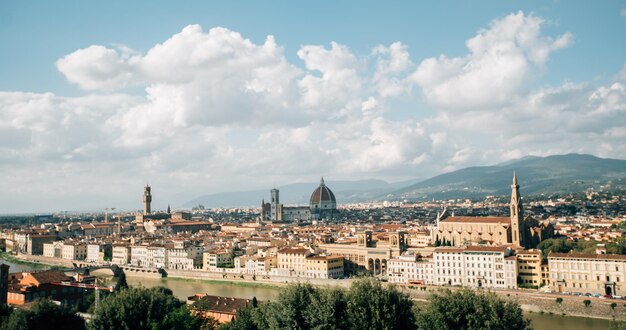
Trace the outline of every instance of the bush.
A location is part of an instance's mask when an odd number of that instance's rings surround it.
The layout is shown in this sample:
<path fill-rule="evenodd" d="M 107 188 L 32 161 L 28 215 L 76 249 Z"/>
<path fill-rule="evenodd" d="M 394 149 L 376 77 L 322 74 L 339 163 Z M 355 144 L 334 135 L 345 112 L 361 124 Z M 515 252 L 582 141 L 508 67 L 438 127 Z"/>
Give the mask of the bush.
<path fill-rule="evenodd" d="M 591 301 L 587 299 L 582 301 L 584 302 L 583 303 L 585 307 L 590 307 L 591 305 Z"/>
<path fill-rule="evenodd" d="M 559 297 L 557 298 L 556 299 L 556 303 L 560 305 L 561 303 L 562 305 L 563 299 L 564 298 Z"/>

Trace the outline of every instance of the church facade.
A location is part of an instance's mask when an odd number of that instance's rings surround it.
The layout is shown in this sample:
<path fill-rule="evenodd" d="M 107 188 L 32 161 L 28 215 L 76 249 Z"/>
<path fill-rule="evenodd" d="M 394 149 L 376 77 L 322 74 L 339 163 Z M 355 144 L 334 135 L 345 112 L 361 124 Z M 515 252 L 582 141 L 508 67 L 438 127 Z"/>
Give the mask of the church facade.
<path fill-rule="evenodd" d="M 436 225 L 432 232 L 432 240 L 442 245 L 463 246 L 480 244 L 495 245 L 509 245 L 515 247 L 533 248 L 542 240 L 553 237 L 554 229 L 552 225 L 546 222 L 540 222 L 532 217 L 524 217 L 523 208 L 516 175 L 514 173 L 513 177 L 509 217 L 482 217 L 460 216 L 449 216 L 445 210 L 437 217 Z"/>

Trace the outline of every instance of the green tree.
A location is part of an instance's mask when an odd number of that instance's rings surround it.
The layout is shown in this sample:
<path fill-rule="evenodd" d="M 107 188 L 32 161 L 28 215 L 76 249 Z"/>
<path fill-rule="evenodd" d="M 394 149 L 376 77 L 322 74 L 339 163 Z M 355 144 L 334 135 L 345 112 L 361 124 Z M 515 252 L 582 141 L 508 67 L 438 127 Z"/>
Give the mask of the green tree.
<path fill-rule="evenodd" d="M 527 329 L 530 321 L 525 319 L 518 304 L 504 301 L 492 293 L 476 293 L 466 289 L 456 291 L 442 290 L 432 295 L 429 303 L 424 309 L 416 311 L 416 323 L 419 329 L 512 329 Z"/>
<path fill-rule="evenodd" d="M 18 309 L 12 312 L 6 321 L 2 323 L 2 328 L 8 330 L 48 329 L 86 330 L 84 319 L 76 315 L 72 309 L 66 306 L 59 306 L 47 299 L 41 299 L 34 302 L 30 309 Z"/>
<path fill-rule="evenodd" d="M 209 321 L 206 322 L 199 318 L 191 315 L 187 307 L 183 305 L 176 309 L 170 312 L 164 317 L 162 322 L 158 326 L 162 329 L 192 330 L 201 329 L 204 325 L 208 329 L 212 329 L 216 328 L 217 324 L 215 320 Z"/>
<path fill-rule="evenodd" d="M 556 303 L 560 305 L 562 304 L 563 300 L 561 297 L 557 297 L 559 298 L 556 298 Z"/>
<path fill-rule="evenodd" d="M 117 280 L 116 289 L 118 289 L 119 290 L 128 288 L 128 284 L 127 284 L 125 272 L 121 269 L 119 269 L 119 272 L 117 276 Z"/>
<path fill-rule="evenodd" d="M 590 307 L 591 305 L 591 301 L 587 299 L 582 301 L 584 302 L 583 303 L 585 307 Z"/>
<path fill-rule="evenodd" d="M 98 308 L 94 311 L 93 318 L 89 325 L 90 329 L 127 329 L 146 330 L 171 329 L 176 327 L 172 325 L 173 320 L 180 319 L 175 315 L 168 315 L 173 312 L 180 313 L 179 309 L 184 303 L 171 295 L 171 290 L 162 288 L 128 288 L 108 297 L 99 303 Z M 189 329 L 181 327 L 183 329 Z"/>
<path fill-rule="evenodd" d="M 384 287 L 377 281 L 369 279 L 354 282 L 347 294 L 347 315 L 348 327 L 351 329 L 411 329 L 415 328 L 414 322 L 415 320 L 412 312 L 413 304 L 407 295 L 401 292 L 394 286 Z"/>
<path fill-rule="evenodd" d="M 265 305 L 262 310 L 265 315 L 265 319 L 270 329 L 307 329 L 311 328 L 306 316 L 306 310 L 312 307 L 313 297 L 318 292 L 309 284 L 296 284 L 285 288 L 279 295 L 277 301 Z"/>
<path fill-rule="evenodd" d="M 346 312 L 347 307 L 345 294 L 343 290 L 335 288 L 336 289 L 327 289 L 317 290 L 316 294 L 311 296 L 311 303 L 310 307 L 305 309 L 305 318 L 308 324 L 312 326 L 312 328 L 320 330 L 323 329 L 347 329 L 347 324 L 344 316 Z"/>

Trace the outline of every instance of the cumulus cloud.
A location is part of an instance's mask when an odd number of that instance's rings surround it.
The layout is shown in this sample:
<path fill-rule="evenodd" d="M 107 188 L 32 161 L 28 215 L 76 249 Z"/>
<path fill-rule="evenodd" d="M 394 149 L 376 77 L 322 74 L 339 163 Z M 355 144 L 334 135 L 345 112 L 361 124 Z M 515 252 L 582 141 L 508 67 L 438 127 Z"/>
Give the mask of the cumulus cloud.
<path fill-rule="evenodd" d="M 555 153 L 580 152 L 625 158 L 626 92 L 624 73 L 616 74 L 614 81 L 599 84 L 566 82 L 560 85 L 531 89 L 527 85 L 548 61 L 551 53 L 573 44 L 569 32 L 555 37 L 542 35 L 542 18 L 520 12 L 497 19 L 466 42 L 468 54 L 460 57 L 442 56 L 412 60 L 408 45 L 400 42 L 377 46 L 362 55 L 337 42 L 300 46 L 295 63 L 288 61 L 283 49 L 273 36 L 267 36 L 263 42 L 255 43 L 234 31 L 219 27 L 206 30 L 192 24 L 141 54 L 124 45 L 95 45 L 70 53 L 57 61 L 57 68 L 69 81 L 89 91 L 85 96 L 65 97 L 49 93 L 0 92 L 0 177 L 4 186 L 21 185 L 15 196 L 27 196 L 38 190 L 66 198 L 86 198 L 92 196 L 120 196 L 116 205 L 137 205 L 130 201 L 146 182 L 168 188 L 161 196 L 182 202 L 206 192 L 242 190 L 316 179 L 321 175 L 343 179 L 382 178 L 390 180 L 424 177 L 471 165 L 496 163 L 530 154 L 545 155 Z M 415 106 L 413 95 L 421 92 L 426 103 Z M 144 88 L 144 94 L 137 95 L 137 86 Z"/>
<path fill-rule="evenodd" d="M 530 78 L 533 69 L 545 64 L 551 52 L 572 45 L 573 37 L 569 32 L 555 38 L 540 35 L 543 19 L 520 12 L 492 21 L 488 29 L 481 30 L 466 42 L 469 52 L 466 56 L 450 58 L 444 55 L 423 60 L 419 65 L 412 77 L 413 81 L 422 88 L 426 100 L 435 106 L 450 109 L 471 109 L 500 106 L 514 99 Z"/>
<path fill-rule="evenodd" d="M 102 46 L 98 45 L 94 45 L 83 49 L 80 49 L 59 59 L 56 63 L 58 69 L 69 81 L 78 85 L 82 88 L 88 90 L 113 90 L 125 87 L 133 82 L 135 78 L 134 69 L 134 64 L 139 59 L 128 55 L 132 53 L 128 48 L 124 48 L 120 51 Z"/>

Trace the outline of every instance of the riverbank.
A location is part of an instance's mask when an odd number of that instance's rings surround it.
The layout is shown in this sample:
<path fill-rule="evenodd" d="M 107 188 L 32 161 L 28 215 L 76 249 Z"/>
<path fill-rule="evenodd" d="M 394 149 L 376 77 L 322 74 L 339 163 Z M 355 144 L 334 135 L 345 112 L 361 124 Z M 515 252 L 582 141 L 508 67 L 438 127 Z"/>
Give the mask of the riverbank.
<path fill-rule="evenodd" d="M 62 265 L 53 263 L 46 262 L 42 262 L 38 260 L 29 260 L 21 257 L 21 255 L 16 256 L 11 254 L 7 252 L 0 252 L 0 259 L 16 264 L 27 266 L 30 268 L 39 270 L 63 268 Z"/>
<path fill-rule="evenodd" d="M 523 311 L 530 313 L 585 318 L 592 318 L 606 320 L 626 321 L 626 301 L 620 300 L 607 299 L 561 295 L 532 292 L 514 291 L 510 290 L 506 291 L 490 291 L 488 290 L 484 292 L 493 292 L 506 301 L 510 301 L 519 304 Z M 424 290 L 420 288 L 411 289 L 403 286 L 403 290 L 409 294 L 414 300 L 429 300 L 431 294 L 446 288 L 438 287 L 428 287 Z M 583 300 L 590 300 L 591 303 L 587 308 L 584 303 Z M 562 298 L 561 304 L 556 302 L 556 298 Z M 612 303 L 616 304 L 615 309 L 611 308 Z M 448 288 L 452 290 L 456 290 L 459 288 Z"/>

